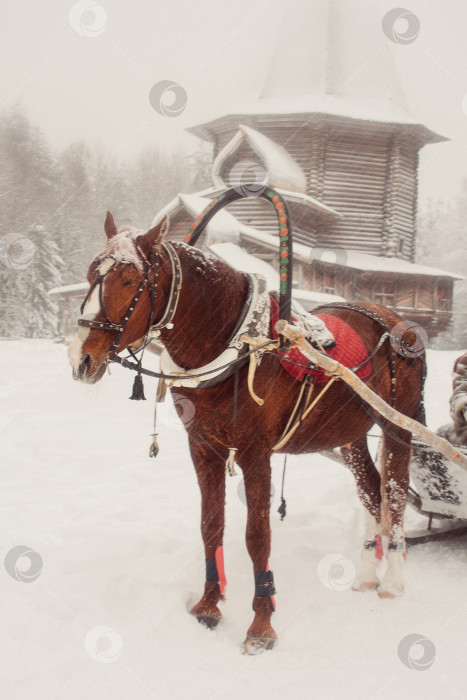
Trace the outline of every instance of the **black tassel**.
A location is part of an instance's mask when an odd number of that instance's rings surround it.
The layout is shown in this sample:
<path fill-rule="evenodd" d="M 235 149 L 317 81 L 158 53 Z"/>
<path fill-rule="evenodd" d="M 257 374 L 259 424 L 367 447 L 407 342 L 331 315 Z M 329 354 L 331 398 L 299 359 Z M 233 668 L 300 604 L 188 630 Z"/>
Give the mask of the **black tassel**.
<path fill-rule="evenodd" d="M 281 521 L 283 521 L 286 515 L 286 502 L 284 498 L 282 496 L 281 498 L 281 504 L 279 508 L 278 507 L 278 512 L 281 516 Z"/>
<path fill-rule="evenodd" d="M 139 373 L 135 377 L 133 387 L 132 394 L 129 398 L 132 400 L 146 400 L 144 393 L 144 387 L 142 377 Z"/>

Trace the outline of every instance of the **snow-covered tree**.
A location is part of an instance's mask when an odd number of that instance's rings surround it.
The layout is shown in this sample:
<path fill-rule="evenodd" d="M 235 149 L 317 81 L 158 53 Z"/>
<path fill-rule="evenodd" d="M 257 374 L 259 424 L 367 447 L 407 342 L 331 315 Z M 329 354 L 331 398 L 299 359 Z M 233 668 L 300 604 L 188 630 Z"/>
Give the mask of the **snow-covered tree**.
<path fill-rule="evenodd" d="M 121 159 L 101 149 L 91 149 L 83 142 L 73 143 L 62 153 L 53 157 L 43 136 L 31 122 L 20 105 L 0 116 L 0 335 L 13 336 L 50 337 L 56 334 L 57 308 L 46 292 L 52 287 L 84 281 L 90 259 L 103 247 L 104 239 L 103 224 L 107 208 L 113 212 L 118 226 L 126 224 L 148 229 L 154 215 L 178 193 L 198 191 L 209 185 L 211 152 L 203 145 L 196 152 L 181 148 L 170 150 L 155 146 L 145 150 L 137 158 Z"/>
<path fill-rule="evenodd" d="M 69 284 L 84 279 L 90 257 L 97 249 L 95 244 L 96 232 L 96 224 L 94 212 L 94 201 L 92 175 L 92 157 L 87 146 L 82 142 L 77 142 L 68 147 L 60 156 L 58 160 L 59 184 L 56 211 L 52 220 L 55 237 L 61 254 L 65 262 L 65 267 L 63 273 L 63 284 Z"/>
<path fill-rule="evenodd" d="M 58 307 L 57 303 L 49 296 L 48 291 L 53 288 L 60 286 L 62 282 L 62 271 L 64 263 L 59 253 L 58 246 L 43 226 L 36 224 L 28 233 L 28 239 L 33 243 L 35 250 L 32 262 L 28 269 L 27 282 L 27 296 L 25 300 L 27 308 L 27 315 L 26 336 L 36 338 L 54 337 L 57 335 Z"/>
<path fill-rule="evenodd" d="M 29 269 L 34 258 L 34 244 L 29 240 L 27 233 L 36 221 L 48 221 L 53 214 L 56 203 L 56 172 L 55 165 L 45 141 L 39 131 L 31 125 L 22 107 L 17 106 L 5 114 L 0 122 L 0 161 L 5 170 L 5 176 L 0 179 L 0 275 L 1 305 L 0 334 L 5 335 L 25 335 L 28 324 L 27 308 L 25 302 L 28 294 L 30 277 Z"/>

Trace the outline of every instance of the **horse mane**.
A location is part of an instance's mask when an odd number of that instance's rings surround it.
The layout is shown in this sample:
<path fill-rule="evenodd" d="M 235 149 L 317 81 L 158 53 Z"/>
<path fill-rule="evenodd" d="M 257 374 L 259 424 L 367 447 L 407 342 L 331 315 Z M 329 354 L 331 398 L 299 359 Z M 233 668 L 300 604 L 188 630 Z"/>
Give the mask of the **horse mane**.
<path fill-rule="evenodd" d="M 184 328 L 182 334 L 169 330 L 161 330 L 161 338 L 176 363 L 188 369 L 206 364 L 214 359 L 224 350 L 246 301 L 248 290 L 248 278 L 246 273 L 237 271 L 210 253 L 177 241 L 174 246 L 181 262 L 183 277 L 181 297 L 175 320 L 176 329 Z"/>

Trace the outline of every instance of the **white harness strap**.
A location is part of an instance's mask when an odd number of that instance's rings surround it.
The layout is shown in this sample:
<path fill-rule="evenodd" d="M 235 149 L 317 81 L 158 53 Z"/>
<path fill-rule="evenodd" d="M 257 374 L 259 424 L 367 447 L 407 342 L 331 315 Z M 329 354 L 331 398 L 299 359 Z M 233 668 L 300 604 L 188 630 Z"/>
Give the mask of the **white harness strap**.
<path fill-rule="evenodd" d="M 166 349 L 162 351 L 160 361 L 161 373 L 175 376 L 173 381 L 165 380 L 169 386 L 192 388 L 202 388 L 207 384 L 212 385 L 212 380 L 226 372 L 224 365 L 234 362 L 246 345 L 240 338 L 244 335 L 255 337 L 267 337 L 269 332 L 270 314 L 270 300 L 265 277 L 258 274 L 249 275 L 252 286 L 249 307 L 243 322 L 225 351 L 213 361 L 202 367 L 187 370 L 177 365 L 172 359 Z M 177 375 L 197 374 L 201 372 L 209 372 L 203 379 L 196 377 L 183 377 L 177 378 Z"/>

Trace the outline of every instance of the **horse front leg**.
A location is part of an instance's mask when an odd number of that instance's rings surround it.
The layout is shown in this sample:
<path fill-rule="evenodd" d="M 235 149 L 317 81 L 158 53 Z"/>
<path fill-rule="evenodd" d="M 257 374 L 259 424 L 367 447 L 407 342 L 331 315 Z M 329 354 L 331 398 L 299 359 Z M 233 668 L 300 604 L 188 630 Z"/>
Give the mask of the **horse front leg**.
<path fill-rule="evenodd" d="M 247 637 L 242 647 L 245 654 L 257 654 L 273 647 L 277 636 L 270 622 L 271 616 L 275 609 L 274 592 L 275 594 L 273 575 L 269 568 L 268 563 L 270 552 L 271 538 L 269 518 L 270 510 L 271 478 L 270 451 L 256 446 L 247 452 L 239 453 L 238 461 L 243 470 L 248 513 L 247 517 L 246 538 L 246 543 L 253 565 L 255 588 L 253 603 L 254 619 L 247 632 Z"/>
<path fill-rule="evenodd" d="M 210 628 L 216 627 L 222 616 L 221 612 L 218 606 L 219 601 L 224 599 L 224 591 L 226 583 L 224 572 L 223 553 L 223 542 L 225 507 L 225 466 L 227 455 L 227 451 L 219 445 L 208 442 L 206 438 L 190 440 L 190 449 L 193 462 L 196 470 L 201 493 L 201 531 L 204 544 L 206 563 L 206 576 L 203 595 L 196 605 L 191 609 L 190 613 L 197 618 L 199 622 Z"/>

